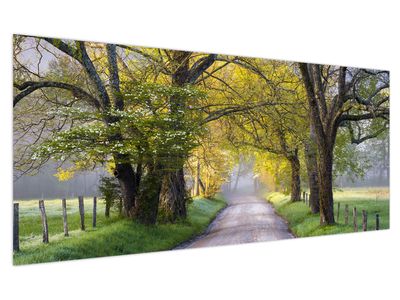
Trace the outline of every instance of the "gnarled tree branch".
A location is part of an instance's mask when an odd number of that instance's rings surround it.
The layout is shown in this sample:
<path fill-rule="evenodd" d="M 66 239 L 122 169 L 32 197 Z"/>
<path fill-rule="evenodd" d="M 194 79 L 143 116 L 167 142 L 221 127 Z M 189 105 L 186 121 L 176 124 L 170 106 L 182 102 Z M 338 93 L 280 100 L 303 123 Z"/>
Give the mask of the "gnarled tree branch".
<path fill-rule="evenodd" d="M 201 58 L 193 64 L 193 65 L 189 71 L 188 82 L 189 83 L 193 83 L 199 78 L 201 74 L 211 66 L 215 61 L 218 55 L 214 54 L 209 54 L 208 56 Z"/>
<path fill-rule="evenodd" d="M 98 100 L 90 94 L 81 88 L 70 84 L 60 82 L 52 81 L 44 81 L 36 82 L 32 81 L 28 81 L 21 84 L 14 83 L 14 87 L 21 91 L 20 93 L 14 96 L 13 103 L 13 108 L 17 105 L 19 101 L 33 92 L 39 89 L 44 88 L 58 88 L 71 91 L 74 97 L 80 98 L 86 101 L 92 105 L 97 109 L 101 108 Z"/>

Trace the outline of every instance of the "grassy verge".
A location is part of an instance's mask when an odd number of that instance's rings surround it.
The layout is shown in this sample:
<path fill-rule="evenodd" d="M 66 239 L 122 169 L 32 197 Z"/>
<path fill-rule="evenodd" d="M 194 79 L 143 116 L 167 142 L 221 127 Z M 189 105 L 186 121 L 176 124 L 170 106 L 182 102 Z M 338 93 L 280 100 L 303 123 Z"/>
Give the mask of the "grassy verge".
<path fill-rule="evenodd" d="M 79 216 L 76 210 L 77 205 L 69 202 L 68 206 L 71 211 L 68 216 L 70 231 L 70 237 L 63 237 L 62 213 L 57 212 L 60 204 L 55 202 L 53 207 L 50 201 L 46 202 L 50 236 L 50 244 L 41 244 L 41 232 L 40 217 L 34 208 L 30 209 L 34 204 L 26 202 L 20 202 L 21 209 L 20 228 L 21 251 L 14 254 L 14 264 L 17 265 L 97 257 L 149 252 L 167 250 L 190 238 L 203 232 L 214 217 L 227 204 L 220 196 L 210 200 L 201 198 L 194 199 L 188 208 L 188 221 L 175 224 L 163 224 L 147 227 L 131 221 L 114 217 L 107 219 L 99 214 L 97 228 L 91 228 L 91 213 L 84 214 L 88 223 L 86 232 L 79 231 Z M 85 206 L 85 210 L 90 211 L 89 201 Z"/>
<path fill-rule="evenodd" d="M 362 222 L 361 211 L 366 209 L 368 216 L 368 230 L 375 230 L 375 214 L 380 214 L 380 229 L 389 229 L 389 193 L 388 188 L 346 188 L 348 189 L 339 190 L 334 193 L 335 205 L 334 204 L 336 225 L 328 226 L 320 226 L 319 215 L 312 214 L 307 206 L 302 202 L 291 203 L 289 197 L 281 193 L 269 193 L 266 197 L 269 202 L 273 204 L 278 214 L 287 220 L 290 228 L 294 234 L 298 237 L 316 236 L 323 235 L 353 232 L 353 220 L 352 213 L 353 207 L 357 207 L 358 215 L 358 223 L 359 231 L 362 231 Z M 344 208 L 347 203 L 349 206 L 349 225 L 345 225 L 344 218 Z M 337 218 L 337 203 L 340 202 L 339 220 Z"/>

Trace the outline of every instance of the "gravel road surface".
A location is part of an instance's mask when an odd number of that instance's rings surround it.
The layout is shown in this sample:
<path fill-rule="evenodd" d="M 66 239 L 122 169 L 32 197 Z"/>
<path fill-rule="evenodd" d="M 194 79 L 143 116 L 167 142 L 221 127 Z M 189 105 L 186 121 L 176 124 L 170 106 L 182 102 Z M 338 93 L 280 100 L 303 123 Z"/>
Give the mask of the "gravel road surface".
<path fill-rule="evenodd" d="M 227 197 L 228 205 L 217 217 L 210 225 L 205 234 L 200 236 L 178 248 L 193 248 L 247 243 L 277 240 L 294 238 L 290 232 L 286 223 L 281 217 L 276 214 L 271 204 L 260 198 L 253 195 L 236 194 Z"/>

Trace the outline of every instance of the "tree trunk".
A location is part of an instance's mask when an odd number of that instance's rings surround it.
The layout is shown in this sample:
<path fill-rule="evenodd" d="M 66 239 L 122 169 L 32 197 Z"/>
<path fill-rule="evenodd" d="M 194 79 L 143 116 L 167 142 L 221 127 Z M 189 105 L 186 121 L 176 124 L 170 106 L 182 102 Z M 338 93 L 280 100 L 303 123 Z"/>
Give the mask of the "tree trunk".
<path fill-rule="evenodd" d="M 305 152 L 306 164 L 308 179 L 309 187 L 310 191 L 309 200 L 311 210 L 313 214 L 319 213 L 320 209 L 319 204 L 319 195 L 318 174 L 317 153 L 317 149 L 316 138 L 314 129 L 312 125 L 310 125 L 310 141 L 305 144 Z"/>
<path fill-rule="evenodd" d="M 200 161 L 198 158 L 197 162 L 197 166 L 195 182 L 195 196 L 199 196 L 200 194 Z"/>
<path fill-rule="evenodd" d="M 158 210 L 160 199 L 160 194 L 162 186 L 163 180 L 163 175 L 160 166 L 149 166 L 147 174 L 142 178 L 140 188 L 138 194 L 136 198 L 136 203 L 134 211 L 137 222 L 147 225 L 154 225 L 157 220 Z"/>
<path fill-rule="evenodd" d="M 175 172 L 171 172 L 171 174 L 167 174 L 168 178 L 166 178 L 162 181 L 169 184 L 163 186 L 163 190 L 161 202 L 163 210 L 168 209 L 170 214 L 176 218 L 186 218 L 186 186 L 184 178 L 184 174 L 183 165 L 188 153 L 182 153 L 182 157 L 171 157 L 171 160 L 176 160 L 178 165 Z M 172 55 L 171 66 L 175 70 L 171 76 L 171 82 L 173 86 L 179 87 L 183 87 L 187 84 L 193 84 L 202 73 L 204 71 L 215 61 L 217 55 L 210 55 L 201 63 L 197 65 L 195 69 L 191 69 L 189 59 L 192 53 L 185 51 L 173 51 Z M 170 111 L 174 114 L 183 114 L 183 111 L 187 104 L 186 103 L 186 98 L 175 95 L 170 97 Z M 180 130 L 181 125 L 178 121 L 175 125 L 176 130 Z M 178 161 L 181 161 L 180 166 Z"/>
<path fill-rule="evenodd" d="M 128 217 L 131 217 L 132 215 L 135 204 L 135 197 L 137 193 L 136 178 L 135 173 L 133 169 L 131 164 L 126 162 L 116 163 L 116 167 L 114 173 L 115 176 L 118 180 L 120 185 L 123 202 L 123 214 Z M 117 161 L 119 159 L 114 159 Z"/>
<path fill-rule="evenodd" d="M 120 184 L 123 201 L 124 210 L 123 212 L 125 216 L 130 217 L 132 216 L 134 205 L 135 207 L 135 198 L 137 191 L 136 176 L 133 167 L 132 167 L 129 155 L 119 154 L 114 154 L 114 159 L 116 166 L 114 173 Z M 124 100 L 120 88 L 120 82 L 117 58 L 117 50 L 115 44 L 106 44 L 109 76 L 109 86 L 111 93 L 111 98 L 113 102 L 113 108 L 119 111 L 124 111 Z M 104 105 L 107 109 L 112 107 L 108 97 L 107 91 L 98 74 L 97 73 L 95 79 L 96 79 L 98 90 L 104 94 L 103 98 L 105 99 L 102 101 L 108 105 Z M 118 123 L 121 120 L 120 117 L 106 115 L 104 120 L 108 126 Z M 109 138 L 110 140 L 119 141 L 123 141 L 124 139 L 121 132 L 119 130 Z M 86 68 L 88 72 L 95 67 L 94 66 L 91 62 L 88 55 L 86 54 L 90 63 Z"/>
<path fill-rule="evenodd" d="M 186 218 L 186 186 L 184 178 L 184 172 L 183 167 L 184 161 L 183 157 L 187 154 L 182 153 L 182 157 L 170 157 L 170 161 L 177 165 L 172 167 L 176 169 L 164 175 L 160 197 L 160 201 L 161 215 L 167 216 L 167 219 L 174 221 L 179 218 Z M 182 87 L 188 83 L 189 73 L 189 58 L 192 52 L 180 51 L 173 51 L 172 65 L 175 69 L 171 77 L 172 86 Z M 183 113 L 183 110 L 186 105 L 186 99 L 177 95 L 170 96 L 170 113 L 179 115 Z M 174 126 L 176 130 L 181 130 L 181 125 L 178 121 Z"/>
<path fill-rule="evenodd" d="M 333 154 L 333 147 L 329 146 L 329 147 L 324 146 L 319 152 L 319 156 L 318 167 L 319 171 L 318 173 L 320 204 L 320 221 L 321 225 L 328 225 L 335 224 L 333 202 L 333 184 L 332 180 Z"/>
<path fill-rule="evenodd" d="M 173 172 L 170 172 L 163 177 L 162 186 L 160 194 L 159 217 L 160 220 L 168 222 L 174 222 L 179 219 L 186 218 L 187 213 L 186 208 L 186 202 L 187 196 L 185 186 L 185 182 L 184 178 L 183 167 L 177 171 Z"/>
<path fill-rule="evenodd" d="M 109 218 L 110 214 L 111 201 L 110 203 L 110 201 L 106 201 L 105 208 L 105 217 L 108 218 Z"/>
<path fill-rule="evenodd" d="M 389 149 L 386 145 L 385 143 L 383 143 L 384 145 L 384 163 L 384 167 L 386 180 L 385 184 L 389 184 L 390 178 L 390 160 L 389 155 L 390 157 Z M 389 139 L 388 141 L 389 143 Z M 388 142 L 388 146 L 389 144 Z"/>
<path fill-rule="evenodd" d="M 239 161 L 237 173 L 234 186 L 234 191 L 236 191 L 238 186 L 240 176 L 241 170 L 241 164 Z"/>
<path fill-rule="evenodd" d="M 291 167 L 291 202 L 298 201 L 301 199 L 300 176 L 300 162 L 298 158 L 298 152 L 296 148 L 295 154 L 288 157 Z"/>

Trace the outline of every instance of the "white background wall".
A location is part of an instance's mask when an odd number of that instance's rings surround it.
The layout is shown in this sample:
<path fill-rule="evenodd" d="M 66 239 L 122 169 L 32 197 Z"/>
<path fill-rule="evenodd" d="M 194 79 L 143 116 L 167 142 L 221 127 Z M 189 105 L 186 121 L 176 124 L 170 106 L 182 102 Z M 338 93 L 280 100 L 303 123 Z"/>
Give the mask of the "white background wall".
<path fill-rule="evenodd" d="M 20 1 L 0 1 L 0 67 L 1 160 L 0 239 L 0 299 L 44 299 L 201 299 L 358 299 L 399 299 L 400 245 L 400 198 L 398 185 L 399 159 L 399 70 L 399 10 L 393 1 L 272 1 L 223 1 L 211 0 L 191 1 L 74 1 Z M 11 114 L 12 80 L 11 33 L 68 38 L 251 56 L 300 61 L 358 66 L 391 70 L 392 96 L 391 149 L 392 153 L 391 230 L 385 231 L 312 238 L 209 249 L 188 250 L 16 267 L 12 266 L 11 250 L 12 246 L 12 183 Z"/>

